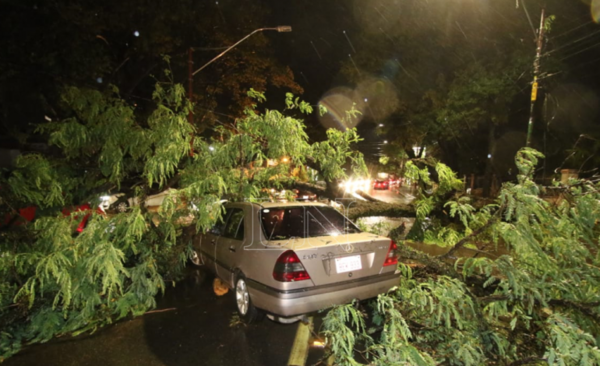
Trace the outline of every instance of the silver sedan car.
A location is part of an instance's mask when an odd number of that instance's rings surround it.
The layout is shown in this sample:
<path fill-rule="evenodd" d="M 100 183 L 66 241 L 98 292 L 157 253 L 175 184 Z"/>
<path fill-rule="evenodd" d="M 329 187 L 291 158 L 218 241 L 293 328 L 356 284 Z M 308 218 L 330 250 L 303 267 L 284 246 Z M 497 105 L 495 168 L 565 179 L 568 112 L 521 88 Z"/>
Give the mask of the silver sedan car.
<path fill-rule="evenodd" d="M 283 203 L 279 202 L 259 203 L 226 203 L 223 220 L 206 233 L 194 237 L 194 248 L 197 254 L 197 261 L 211 270 L 235 292 L 237 308 L 242 318 L 248 323 L 261 319 L 266 312 L 271 319 L 283 322 L 297 321 L 302 315 L 358 299 L 367 299 L 385 292 L 398 283 L 396 244 L 388 238 L 361 231 L 343 215 L 333 208 L 321 203 L 299 202 Z"/>

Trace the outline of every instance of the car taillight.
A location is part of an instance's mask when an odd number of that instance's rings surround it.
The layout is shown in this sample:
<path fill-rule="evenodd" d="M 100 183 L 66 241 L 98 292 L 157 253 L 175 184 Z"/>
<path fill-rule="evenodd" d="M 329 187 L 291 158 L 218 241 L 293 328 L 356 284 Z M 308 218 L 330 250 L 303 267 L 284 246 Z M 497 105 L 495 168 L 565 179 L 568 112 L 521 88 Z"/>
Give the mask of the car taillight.
<path fill-rule="evenodd" d="M 384 262 L 383 266 L 396 265 L 398 261 L 396 250 L 397 250 L 397 245 L 393 240 L 390 242 L 390 246 Z"/>
<path fill-rule="evenodd" d="M 294 251 L 288 250 L 281 255 L 278 259 L 273 270 L 273 278 L 278 281 L 285 282 L 292 282 L 306 280 L 310 279 L 310 277 Z"/>

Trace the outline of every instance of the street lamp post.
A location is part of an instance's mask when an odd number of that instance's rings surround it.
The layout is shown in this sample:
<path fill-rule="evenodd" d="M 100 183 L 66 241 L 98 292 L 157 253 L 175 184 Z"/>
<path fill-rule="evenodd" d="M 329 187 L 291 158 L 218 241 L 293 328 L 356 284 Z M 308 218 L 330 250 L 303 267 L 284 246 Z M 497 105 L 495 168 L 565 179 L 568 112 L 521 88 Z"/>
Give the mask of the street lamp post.
<path fill-rule="evenodd" d="M 193 63 L 192 54 L 192 48 L 189 49 L 188 58 L 188 97 L 189 101 L 192 101 L 193 95 L 192 91 L 193 87 L 193 76 L 221 57 L 235 47 L 256 33 L 268 30 L 275 30 L 278 32 L 291 32 L 293 27 L 286 25 L 282 26 L 260 28 L 253 31 L 244 37 L 234 44 L 229 47 L 195 71 L 192 74 L 192 67 Z M 193 125 L 193 113 L 190 109 L 188 116 L 188 122 Z M 190 156 L 193 156 L 193 133 L 192 135 L 192 140 L 189 142 L 192 147 L 190 151 Z"/>
<path fill-rule="evenodd" d="M 192 73 L 192 77 L 193 76 L 221 57 L 235 47 L 256 33 L 267 30 L 275 30 L 278 32 L 291 32 L 292 30 L 291 26 L 278 26 L 276 27 L 264 28 L 260 28 L 253 31 L 225 50 L 205 64 Z"/>

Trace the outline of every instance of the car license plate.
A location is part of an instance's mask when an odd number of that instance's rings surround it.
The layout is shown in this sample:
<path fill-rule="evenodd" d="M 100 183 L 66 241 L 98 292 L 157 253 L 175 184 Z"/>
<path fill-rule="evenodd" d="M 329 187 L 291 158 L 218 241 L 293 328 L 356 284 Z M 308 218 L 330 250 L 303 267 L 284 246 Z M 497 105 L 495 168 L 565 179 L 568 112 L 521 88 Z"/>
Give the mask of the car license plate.
<path fill-rule="evenodd" d="M 309 198 L 306 194 L 305 196 L 304 194 L 303 199 L 308 199 Z"/>
<path fill-rule="evenodd" d="M 335 259 L 337 273 L 341 273 L 353 271 L 362 269 L 361 258 L 360 254 L 355 256 L 351 256 L 339 258 Z"/>

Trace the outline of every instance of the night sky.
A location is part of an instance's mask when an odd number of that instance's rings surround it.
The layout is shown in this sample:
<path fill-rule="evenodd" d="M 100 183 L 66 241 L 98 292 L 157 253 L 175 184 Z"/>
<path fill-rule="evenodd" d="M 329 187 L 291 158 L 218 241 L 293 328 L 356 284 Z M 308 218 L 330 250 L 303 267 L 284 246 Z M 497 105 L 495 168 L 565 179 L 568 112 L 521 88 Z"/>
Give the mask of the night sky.
<path fill-rule="evenodd" d="M 268 34 L 282 62 L 290 65 L 298 82 L 305 90 L 303 97 L 313 103 L 339 87 L 355 87 L 344 78 L 340 71 L 341 63 L 351 61 L 363 51 L 355 45 L 366 27 L 380 28 L 381 24 L 394 23 L 393 6 L 398 4 L 399 0 L 357 1 L 316 1 L 301 0 L 289 2 L 273 1 L 268 2 L 273 11 L 271 18 L 272 24 L 290 24 L 293 28 L 293 34 Z M 600 107 L 600 27 L 594 19 L 599 19 L 600 1 L 568 0 L 546 8 L 546 15 L 556 15 L 552 30 L 544 45 L 544 53 L 549 55 L 564 52 L 560 60 L 570 67 L 567 75 L 545 75 L 551 83 L 553 78 L 560 78 L 560 83 L 552 85 L 549 95 L 550 102 L 544 107 L 554 122 L 559 136 L 561 128 L 575 129 L 583 132 L 599 125 Z M 501 15 L 506 22 L 528 22 L 531 33 L 524 34 L 522 41 L 530 44 L 532 58 L 535 53 L 534 29 L 538 29 L 542 2 L 530 0 L 523 2 L 510 0 L 514 5 L 513 20 Z M 358 126 L 361 136 L 365 139 L 360 148 L 368 155 L 377 155 L 386 139 L 376 133 L 380 121 L 367 118 Z M 502 136 L 500 143 L 513 145 L 515 140 L 520 140 L 525 133 L 528 114 L 528 91 L 523 91 L 524 99 L 514 117 L 520 125 Z M 371 34 L 370 37 L 389 37 L 383 29 L 380 34 Z M 437 1 L 422 1 L 433 7 Z M 444 25 L 440 23 L 439 32 L 445 32 Z M 367 106 L 361 105 L 366 112 Z M 512 156 L 506 158 L 512 160 Z"/>
<path fill-rule="evenodd" d="M 320 101 L 331 109 L 328 118 L 307 117 L 308 128 L 314 130 L 324 127 L 357 127 L 364 140 L 360 148 L 369 156 L 376 157 L 386 140 L 386 135 L 376 135 L 387 115 L 376 115 L 359 82 L 351 82 L 340 72 L 344 65 L 357 66 L 353 62 L 367 52 L 359 45 L 391 37 L 391 30 L 395 25 L 402 0 L 334 0 L 322 1 L 300 0 L 289 1 L 263 0 L 262 4 L 271 11 L 263 24 L 227 24 L 228 11 L 235 10 L 236 2 L 232 0 L 202 2 L 212 15 L 197 13 L 192 20 L 202 23 L 213 22 L 208 17 L 221 17 L 234 35 L 221 45 L 214 40 L 212 46 L 224 47 L 256 26 L 290 25 L 293 29 L 292 33 L 263 32 L 270 41 L 273 53 L 282 65 L 289 65 L 293 71 L 295 80 L 304 90 L 302 98 L 315 105 Z M 544 46 L 544 56 L 562 54 L 560 61 L 568 66 L 568 71 L 544 76 L 542 83 L 552 84 L 546 109 L 558 136 L 564 128 L 583 132 L 597 126 L 600 107 L 600 70 L 600 27 L 594 19 L 600 18 L 600 0 L 566 0 L 551 2 L 546 14 L 556 16 L 552 30 Z M 75 31 L 89 32 L 90 42 L 106 43 L 115 55 L 136 47 L 143 50 L 146 35 L 150 32 L 161 32 L 145 16 L 143 8 L 131 8 L 131 15 L 124 25 L 110 17 L 115 8 L 91 2 L 87 5 L 100 7 L 99 13 L 89 19 L 90 27 L 79 24 Z M 31 1 L 21 2 L 2 0 L 4 25 L 2 37 L 29 37 L 34 47 L 44 42 L 45 32 L 53 33 L 52 18 L 42 19 L 38 13 L 51 3 Z M 541 0 L 493 0 L 509 2 L 513 7 L 512 14 L 496 14 L 502 22 L 527 24 L 530 29 L 524 33 L 520 41 L 530 46 L 532 57 L 535 53 L 534 31 L 539 25 Z M 512 114 L 516 125 L 501 137 L 506 143 L 511 143 L 511 133 L 519 137 L 525 132 L 528 113 L 528 90 L 522 90 L 523 99 Z M 170 49 L 174 61 L 184 66 L 187 46 L 196 46 L 187 23 L 176 24 L 174 20 L 170 32 L 181 27 L 179 45 Z M 20 93 L 4 88 L 6 104 L 15 104 L 36 80 L 30 78 L 9 87 L 22 89 Z M 339 122 L 344 112 L 353 102 L 357 102 L 357 108 L 363 112 L 362 121 L 349 126 Z M 114 79 L 116 73 L 105 72 L 84 81 L 93 86 L 106 85 Z M 21 62 L 10 55 L 0 57 L 0 66 L 11 72 L 22 67 Z M 195 53 L 195 61 L 198 66 L 218 52 L 214 50 Z M 418 3 L 427 11 L 443 6 L 441 0 L 424 0 Z M 37 109 L 28 104 L 15 109 L 20 116 L 33 114 Z M 282 100 L 285 90 L 269 90 L 268 98 Z M 32 66 L 21 75 L 41 75 L 47 71 Z M 176 81 L 186 81 L 185 67 L 175 70 Z M 72 30 L 55 38 L 56 47 L 72 34 Z M 85 72 L 87 65 L 75 61 L 68 66 Z M 134 64 L 129 60 L 118 72 L 125 73 L 139 70 L 126 70 Z M 452 3 L 461 5 L 466 12 L 475 0 Z M 150 87 L 155 80 L 148 76 L 157 71 L 150 66 L 146 75 Z M 43 113 L 38 113 L 28 119 L 43 123 Z M 442 34 L 448 31 L 448 25 L 440 22 L 438 31 Z M 476 33 L 477 29 L 463 31 L 465 39 Z M 392 50 L 396 58 L 402 58 L 403 49 Z M 492 0 L 477 0 L 477 4 L 489 4 L 491 9 Z M 250 41 L 238 47 L 242 50 L 253 46 Z M 228 58 L 234 56 L 234 51 L 216 63 L 223 63 Z M 380 70 L 376 77 L 384 77 L 389 70 Z M 490 31 L 490 26 L 482 22 L 481 30 Z M 158 3 L 168 12 L 168 2 Z M 115 56 L 112 61 L 114 67 L 121 61 Z M 143 59 L 135 67 L 147 67 Z M 392 89 L 405 86 L 387 85 Z M 450 24 L 462 30 L 461 24 Z M 419 15 L 415 13 L 415 22 L 419 21 Z M 82 10 L 90 12 L 84 4 Z M 530 66 L 524 73 L 531 73 Z M 431 75 L 439 71 L 431 69 Z M 62 78 L 59 82 L 71 82 Z M 227 115 L 227 110 L 218 111 Z M 84 41 L 82 48 L 88 47 Z"/>

